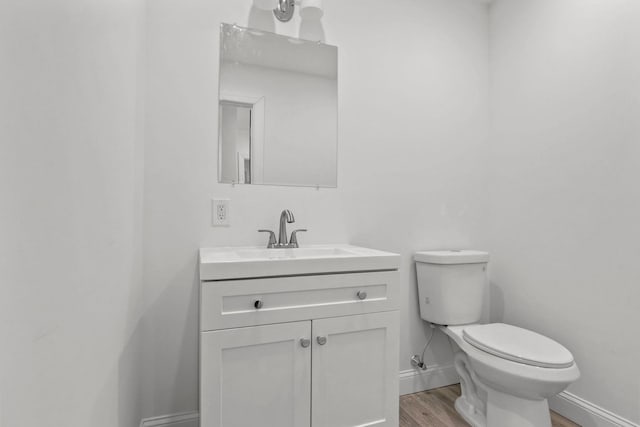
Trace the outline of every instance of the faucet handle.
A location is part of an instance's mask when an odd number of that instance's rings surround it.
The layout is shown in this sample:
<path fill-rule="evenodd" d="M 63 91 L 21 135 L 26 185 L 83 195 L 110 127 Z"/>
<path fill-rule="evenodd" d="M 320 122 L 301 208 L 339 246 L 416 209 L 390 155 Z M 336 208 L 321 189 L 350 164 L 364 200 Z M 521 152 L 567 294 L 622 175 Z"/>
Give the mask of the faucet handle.
<path fill-rule="evenodd" d="M 264 229 L 259 229 L 258 232 L 270 233 L 267 248 L 274 248 L 277 244 L 275 233 L 273 231 Z"/>
<path fill-rule="evenodd" d="M 299 247 L 297 239 L 297 233 L 300 232 L 306 232 L 309 230 L 305 229 L 299 229 L 292 231 L 290 240 L 289 241 L 289 245 L 295 248 L 297 248 Z"/>

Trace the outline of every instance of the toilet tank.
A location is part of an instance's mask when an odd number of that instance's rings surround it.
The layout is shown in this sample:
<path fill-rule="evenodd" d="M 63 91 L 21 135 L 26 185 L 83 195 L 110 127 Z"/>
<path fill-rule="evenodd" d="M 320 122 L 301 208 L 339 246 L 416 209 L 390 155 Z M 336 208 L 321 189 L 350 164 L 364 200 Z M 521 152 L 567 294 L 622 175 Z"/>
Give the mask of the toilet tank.
<path fill-rule="evenodd" d="M 416 262 L 417 278 L 421 317 L 428 322 L 441 325 L 458 325 L 478 322 L 481 318 L 486 280 L 486 267 L 490 257 L 487 252 L 468 250 L 459 251 L 432 251 L 416 252 L 413 258 Z"/>

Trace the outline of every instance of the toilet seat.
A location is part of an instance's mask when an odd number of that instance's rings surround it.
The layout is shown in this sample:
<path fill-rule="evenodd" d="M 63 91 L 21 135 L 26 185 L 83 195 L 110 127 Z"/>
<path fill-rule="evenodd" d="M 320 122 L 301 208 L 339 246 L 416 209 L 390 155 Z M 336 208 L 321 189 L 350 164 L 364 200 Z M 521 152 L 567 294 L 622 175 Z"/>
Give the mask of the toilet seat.
<path fill-rule="evenodd" d="M 465 342 L 480 350 L 506 360 L 536 367 L 558 369 L 571 367 L 574 363 L 573 355 L 563 346 L 550 338 L 528 330 L 514 326 L 500 323 L 480 325 L 472 325 L 464 327 L 462 336 Z"/>

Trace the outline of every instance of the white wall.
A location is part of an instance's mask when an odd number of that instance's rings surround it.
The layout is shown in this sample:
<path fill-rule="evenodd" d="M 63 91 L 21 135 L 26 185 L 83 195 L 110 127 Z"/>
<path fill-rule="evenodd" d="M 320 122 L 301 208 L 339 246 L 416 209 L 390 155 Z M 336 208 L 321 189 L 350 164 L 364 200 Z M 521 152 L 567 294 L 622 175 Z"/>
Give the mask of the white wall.
<path fill-rule="evenodd" d="M 136 82 L 141 12 L 140 3 L 127 0 L 1 0 L 0 5 L 0 423 L 1 427 L 66 426 L 70 427 L 133 426 L 140 422 L 137 329 L 141 291 L 141 153 L 136 143 L 141 131 L 137 126 Z"/>
<path fill-rule="evenodd" d="M 144 253 L 146 315 L 144 321 L 143 416 L 149 416 L 197 409 L 198 373 L 197 361 L 198 297 L 197 250 L 201 246 L 266 244 L 265 236 L 255 232 L 259 228 L 275 228 L 282 208 L 294 210 L 298 224 L 311 230 L 300 238 L 303 243 L 348 242 L 402 253 L 402 328 L 400 369 L 410 369 L 409 356 L 420 351 L 428 333 L 419 317 L 412 252 L 418 249 L 457 247 L 485 247 L 478 239 L 484 225 L 488 96 L 488 32 L 486 7 L 472 0 L 397 0 L 392 7 L 400 12 L 390 14 L 388 0 L 326 0 L 324 21 L 327 43 L 339 45 L 339 143 L 338 190 L 216 184 L 219 23 L 224 22 L 247 25 L 251 1 L 155 0 L 147 3 L 147 38 Z M 210 199 L 214 196 L 230 197 L 232 227 L 224 229 L 210 228 Z M 430 363 L 450 363 L 449 344 L 439 335 L 427 357 Z M 279 32 L 297 36 L 297 22 L 276 25 Z"/>
<path fill-rule="evenodd" d="M 634 422 L 640 422 L 640 346 L 638 338 L 640 287 L 637 280 L 640 275 L 640 191 L 640 2 L 633 0 L 498 0 L 491 8 L 491 56 L 493 112 L 490 191 L 492 304 L 493 318 L 530 328 L 557 339 L 574 353 L 583 377 L 568 390 Z"/>

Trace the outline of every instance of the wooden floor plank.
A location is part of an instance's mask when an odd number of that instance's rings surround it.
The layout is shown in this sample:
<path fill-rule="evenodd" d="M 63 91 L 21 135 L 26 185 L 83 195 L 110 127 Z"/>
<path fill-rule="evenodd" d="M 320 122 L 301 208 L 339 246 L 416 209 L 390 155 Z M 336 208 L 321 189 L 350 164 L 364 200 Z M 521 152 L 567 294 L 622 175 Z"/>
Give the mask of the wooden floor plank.
<path fill-rule="evenodd" d="M 455 410 L 454 403 L 458 396 L 460 396 L 460 386 L 458 384 L 450 386 L 408 395 L 401 396 L 400 401 L 400 427 L 468 427 L 468 425 Z M 554 412 L 551 412 L 552 427 L 580 427 L 580 426 Z"/>

